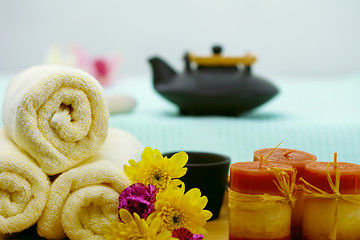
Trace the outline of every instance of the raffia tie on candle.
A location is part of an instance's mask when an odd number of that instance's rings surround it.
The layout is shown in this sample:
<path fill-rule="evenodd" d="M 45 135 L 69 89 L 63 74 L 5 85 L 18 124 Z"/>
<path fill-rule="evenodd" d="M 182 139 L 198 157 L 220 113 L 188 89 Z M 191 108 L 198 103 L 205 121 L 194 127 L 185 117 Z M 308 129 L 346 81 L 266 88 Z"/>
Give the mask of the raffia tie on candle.
<path fill-rule="evenodd" d="M 333 231 L 330 233 L 329 238 L 331 240 L 336 240 L 338 220 L 338 201 L 341 200 L 351 203 L 360 205 L 360 195 L 348 194 L 342 194 L 339 192 L 340 182 L 340 169 L 336 163 L 330 162 L 327 167 L 326 171 L 327 177 L 328 182 L 333 193 L 328 193 L 307 182 L 307 181 L 302 178 L 298 179 L 304 183 L 304 185 L 301 185 L 305 193 L 303 198 L 314 198 L 335 199 L 335 210 L 334 215 L 335 215 L 334 219 L 335 221 Z M 335 185 L 333 182 L 330 175 L 329 168 L 332 163 L 335 167 Z"/>
<path fill-rule="evenodd" d="M 291 178 L 287 173 L 276 168 L 269 168 L 274 174 L 276 178 L 274 182 L 283 196 L 277 196 L 266 194 L 261 195 L 257 195 L 245 194 L 236 192 L 229 189 L 229 208 L 234 208 L 239 210 L 254 211 L 260 211 L 273 208 L 275 203 L 288 204 L 292 207 L 295 205 L 296 198 L 293 195 L 293 191 L 295 187 L 296 177 L 296 170 L 292 170 L 293 173 Z"/>

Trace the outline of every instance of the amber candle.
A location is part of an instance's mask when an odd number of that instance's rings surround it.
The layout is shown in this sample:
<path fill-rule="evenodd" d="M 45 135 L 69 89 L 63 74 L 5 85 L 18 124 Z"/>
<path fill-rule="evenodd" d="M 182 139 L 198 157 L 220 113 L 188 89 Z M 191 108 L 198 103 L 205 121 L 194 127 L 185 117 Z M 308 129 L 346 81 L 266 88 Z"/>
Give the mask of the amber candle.
<path fill-rule="evenodd" d="M 359 194 L 360 190 L 360 165 L 351 163 L 338 162 L 337 164 L 325 162 L 309 163 L 305 168 L 303 176 L 304 180 L 308 183 L 304 185 L 305 187 L 303 221 L 303 239 L 308 240 L 336 239 L 337 240 L 356 240 L 360 239 L 360 198 Z M 338 171 L 338 179 L 335 178 Z"/>
<path fill-rule="evenodd" d="M 261 154 L 265 159 L 269 153 L 271 155 L 268 156 L 267 161 L 269 161 L 284 164 L 289 164 L 297 170 L 297 177 L 298 179 L 303 176 L 303 174 L 306 164 L 317 161 L 317 157 L 314 155 L 303 151 L 291 149 L 283 148 L 276 148 L 274 151 L 273 148 L 263 148 L 265 149 L 256 150 L 254 153 L 254 161 L 259 161 Z M 272 150 L 273 152 L 271 154 L 270 153 Z"/>
<path fill-rule="evenodd" d="M 230 211 L 229 215 L 230 229 L 230 240 L 286 240 L 290 239 L 291 208 L 287 200 L 279 190 L 275 183 L 277 180 L 271 168 L 275 168 L 285 172 L 291 177 L 293 168 L 288 165 L 273 163 L 251 162 L 240 162 L 230 165 L 230 171 L 229 206 Z"/>
<path fill-rule="evenodd" d="M 306 164 L 314 162 L 318 159 L 315 155 L 303 151 L 285 148 L 263 148 L 265 149 L 256 150 L 254 153 L 254 161 L 258 161 L 261 155 L 267 158 L 267 161 L 284 164 L 288 164 L 297 170 L 297 184 L 299 178 L 303 177 L 304 172 Z M 295 193 L 297 200 L 295 205 L 292 211 L 291 230 L 292 234 L 292 239 L 301 239 L 302 225 L 303 199 L 303 191 L 300 187 L 300 189 L 296 189 Z"/>

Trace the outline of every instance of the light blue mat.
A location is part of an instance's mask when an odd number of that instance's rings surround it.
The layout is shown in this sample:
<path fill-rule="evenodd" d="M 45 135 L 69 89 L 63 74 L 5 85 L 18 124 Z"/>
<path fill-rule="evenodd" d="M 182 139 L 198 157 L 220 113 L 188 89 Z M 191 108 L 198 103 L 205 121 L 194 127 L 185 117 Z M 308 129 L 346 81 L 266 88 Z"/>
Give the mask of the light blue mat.
<path fill-rule="evenodd" d="M 349 76 L 336 79 L 277 78 L 273 80 L 280 89 L 281 93 L 271 101 L 245 116 L 235 117 L 199 117 L 179 116 L 175 105 L 171 104 L 161 97 L 154 91 L 149 77 L 128 78 L 111 89 L 107 89 L 107 93 L 122 93 L 130 95 L 137 99 L 138 104 L 135 110 L 130 114 L 113 115 L 110 120 L 110 126 L 124 129 L 134 134 L 146 145 L 157 148 L 162 152 L 186 150 L 214 152 L 231 156 L 232 162 L 252 160 L 253 151 L 258 149 L 275 146 L 283 140 L 281 147 L 297 149 L 312 153 L 317 156 L 320 161 L 332 161 L 334 152 L 338 152 L 338 160 L 350 162 L 360 163 L 360 114 L 360 76 Z"/>
<path fill-rule="evenodd" d="M 159 149 L 163 153 L 170 151 L 202 151 L 219 153 L 231 156 L 232 162 L 243 161 L 251 161 L 253 152 L 258 149 L 275 146 L 283 140 L 281 147 L 291 148 L 309 152 L 317 156 L 320 161 L 332 161 L 334 152 L 338 152 L 338 161 L 360 163 L 360 95 L 360 74 L 342 77 L 323 79 L 273 77 L 272 81 L 278 86 L 281 92 L 277 97 L 249 114 L 238 117 L 223 117 L 219 116 L 199 117 L 180 116 L 177 111 L 177 107 L 159 96 L 154 90 L 151 83 L 150 77 L 125 77 L 112 87 L 105 89 L 106 94 L 112 94 L 117 93 L 130 95 L 136 99 L 138 105 L 131 113 L 112 115 L 110 119 L 110 127 L 116 127 L 128 131 L 137 137 L 144 145 Z M 0 104 L 2 105 L 7 83 L 11 76 L 0 76 Z"/>

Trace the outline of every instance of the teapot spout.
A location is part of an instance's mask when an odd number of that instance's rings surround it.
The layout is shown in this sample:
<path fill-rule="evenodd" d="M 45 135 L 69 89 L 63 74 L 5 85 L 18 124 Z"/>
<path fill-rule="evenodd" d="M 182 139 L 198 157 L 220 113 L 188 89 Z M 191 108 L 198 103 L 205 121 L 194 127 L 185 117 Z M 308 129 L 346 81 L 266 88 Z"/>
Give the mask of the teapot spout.
<path fill-rule="evenodd" d="M 158 57 L 154 57 L 150 59 L 149 60 L 150 64 L 151 64 L 153 75 L 153 81 L 154 85 L 167 83 L 172 81 L 173 79 L 177 74 L 170 66 L 161 59 Z"/>

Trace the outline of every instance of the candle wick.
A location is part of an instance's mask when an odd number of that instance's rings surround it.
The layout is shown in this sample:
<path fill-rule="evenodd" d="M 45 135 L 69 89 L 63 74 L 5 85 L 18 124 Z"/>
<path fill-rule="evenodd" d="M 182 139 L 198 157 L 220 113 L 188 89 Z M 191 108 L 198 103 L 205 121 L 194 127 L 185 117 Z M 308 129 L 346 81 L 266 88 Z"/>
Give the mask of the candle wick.
<path fill-rule="evenodd" d="M 284 156 L 288 157 L 286 156 L 288 155 L 294 151 L 295 150 L 290 150 L 286 152 L 282 155 Z"/>
<path fill-rule="evenodd" d="M 336 165 L 337 161 L 337 153 L 335 151 L 334 156 L 334 162 Z"/>
<path fill-rule="evenodd" d="M 259 164 L 259 169 L 263 168 L 262 167 L 263 161 L 263 155 L 260 155 Z"/>
<path fill-rule="evenodd" d="M 265 160 L 267 160 L 274 151 L 281 145 L 284 140 L 283 140 L 274 148 L 266 155 Z"/>

